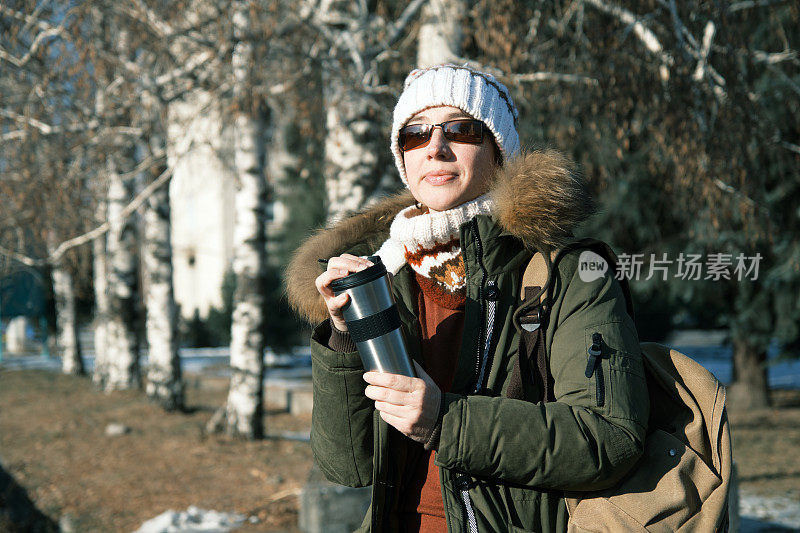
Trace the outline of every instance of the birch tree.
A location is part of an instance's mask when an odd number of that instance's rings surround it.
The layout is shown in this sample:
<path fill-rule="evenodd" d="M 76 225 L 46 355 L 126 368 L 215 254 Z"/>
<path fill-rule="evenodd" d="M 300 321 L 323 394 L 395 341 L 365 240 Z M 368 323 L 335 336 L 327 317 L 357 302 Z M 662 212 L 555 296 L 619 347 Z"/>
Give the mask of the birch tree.
<path fill-rule="evenodd" d="M 211 431 L 225 430 L 228 434 L 248 439 L 263 438 L 264 364 L 264 282 L 266 270 L 266 223 L 265 212 L 267 187 L 262 164 L 264 155 L 262 142 L 265 129 L 265 118 L 262 113 L 262 102 L 252 96 L 252 72 L 257 62 L 254 44 L 251 39 L 252 26 L 251 3 L 247 0 L 237 0 L 231 4 L 234 44 L 231 60 L 234 84 L 233 91 L 236 106 L 235 125 L 235 163 L 237 178 L 236 211 L 233 270 L 236 276 L 231 334 L 230 359 L 232 374 L 226 405 L 218 411 L 209 423 Z"/>
<path fill-rule="evenodd" d="M 313 25 L 325 40 L 327 48 L 323 61 L 323 97 L 326 110 L 325 165 L 326 188 L 328 195 L 328 219 L 332 222 L 395 188 L 397 183 L 386 169 L 390 161 L 381 156 L 386 153 L 384 136 L 376 134 L 382 127 L 382 115 L 388 105 L 378 99 L 378 95 L 395 94 L 379 80 L 378 65 L 394 44 L 400 39 L 424 2 L 420 0 L 411 1 L 395 21 L 390 22 L 377 17 L 364 2 L 329 1 L 321 2 L 312 19 Z"/>
<path fill-rule="evenodd" d="M 463 19 L 467 10 L 467 4 L 465 0 L 429 0 L 422 8 L 420 29 L 418 35 L 417 65 L 420 69 L 443 63 L 456 63 L 462 58 L 464 37 L 462 25 Z"/>
<path fill-rule="evenodd" d="M 95 305 L 94 309 L 93 328 L 94 351 L 95 357 L 92 379 L 97 388 L 104 389 L 108 377 L 107 358 L 107 338 L 106 334 L 109 312 L 107 259 L 106 244 L 106 234 L 96 237 L 92 242 L 93 272 L 93 285 Z M 105 201 L 99 201 L 99 218 L 105 221 Z"/>
<path fill-rule="evenodd" d="M 107 367 L 108 373 L 105 387 L 106 391 L 131 389 L 141 387 L 141 379 L 137 337 L 135 329 L 135 323 L 137 280 L 137 261 L 134 253 L 136 246 L 136 229 L 132 220 L 121 216 L 122 211 L 132 196 L 132 177 L 123 177 L 118 170 L 118 164 L 115 157 L 109 157 L 107 164 L 109 229 L 107 241 L 108 263 L 108 294 L 109 312 L 106 324 Z"/>
<path fill-rule="evenodd" d="M 53 23 L 53 6 L 43 5 L 35 9 L 31 2 L 21 1 L 11 5 L 0 5 L 0 149 L 0 191 L 2 218 L 0 225 L 0 252 L 18 264 L 36 268 L 43 275 L 46 292 L 52 286 L 56 311 L 56 335 L 55 352 L 62 356 L 62 368 L 65 372 L 78 374 L 83 372 L 77 328 L 77 316 L 75 310 L 75 286 L 85 281 L 81 276 L 82 254 L 49 261 L 44 259 L 59 239 L 85 228 L 87 211 L 86 182 L 82 164 L 85 151 L 71 133 L 83 127 L 74 122 L 81 112 L 70 97 L 64 97 L 56 113 L 54 102 L 59 97 L 47 98 L 48 94 L 67 94 L 61 91 L 70 81 L 76 89 L 79 83 L 68 71 L 75 65 L 74 56 L 66 53 L 63 39 L 68 18 Z"/>
<path fill-rule="evenodd" d="M 170 235 L 170 207 L 168 187 L 161 187 L 149 196 L 145 205 L 144 222 L 143 263 L 145 274 L 145 289 L 146 325 L 148 348 L 147 395 L 168 410 L 182 409 L 184 405 L 184 389 L 177 343 L 177 308 L 174 300 L 172 258 L 172 249 Z M 166 152 L 166 140 L 161 119 L 163 114 L 155 102 L 150 101 L 155 108 L 148 111 L 153 129 L 150 140 L 151 152 Z M 167 171 L 166 165 L 161 164 L 149 172 L 155 179 Z"/>
<path fill-rule="evenodd" d="M 128 388 L 139 384 L 138 356 L 135 337 L 136 261 L 131 217 L 137 204 L 141 204 L 170 177 L 161 165 L 159 182 L 141 198 L 135 200 L 131 182 L 137 173 L 150 171 L 164 159 L 153 154 L 134 165 L 131 148 L 150 132 L 146 117 L 142 121 L 143 93 L 157 94 L 161 101 L 179 98 L 197 85 L 217 86 L 219 68 L 229 49 L 225 41 L 212 40 L 217 7 L 197 11 L 192 23 L 180 23 L 177 27 L 147 4 L 137 1 L 78 5 L 63 14 L 24 0 L 11 8 L 0 5 L 0 24 L 4 33 L 0 45 L 0 63 L 10 64 L 17 83 L 1 69 L 4 99 L 0 104 L 0 141 L 24 154 L 26 143 L 36 145 L 40 164 L 20 168 L 21 174 L 46 175 L 42 170 L 54 169 L 52 146 L 61 146 L 81 169 L 79 187 L 70 185 L 63 173 L 50 182 L 31 183 L 30 196 L 43 192 L 63 197 L 74 190 L 77 198 L 56 198 L 38 212 L 59 212 L 59 217 L 48 217 L 40 227 L 66 240 L 48 250 L 35 250 L 21 240 L 2 252 L 29 266 L 61 265 L 65 252 L 94 241 L 95 281 L 97 309 L 95 320 L 97 354 L 95 380 L 104 389 Z M 19 234 L 39 238 L 37 226 L 28 224 Z M 170 49 L 179 38 L 190 44 L 185 51 Z M 192 24 L 211 32 L 205 37 Z M 34 115 L 28 103 L 39 102 Z M 87 216 L 95 204 L 97 217 Z M 140 59 L 158 58 L 145 65 Z M 6 218 L 4 222 L 27 223 Z M 134 125 L 131 117 L 141 117 Z M 97 227 L 87 232 L 92 222 Z M 83 187 L 92 180 L 96 185 Z"/>
<path fill-rule="evenodd" d="M 64 267 L 63 263 L 58 263 L 52 267 L 51 271 L 56 310 L 57 337 L 57 344 L 62 360 L 62 370 L 65 374 L 78 375 L 83 375 L 85 371 L 78 338 L 78 330 L 75 300 L 75 295 L 72 276 Z"/>

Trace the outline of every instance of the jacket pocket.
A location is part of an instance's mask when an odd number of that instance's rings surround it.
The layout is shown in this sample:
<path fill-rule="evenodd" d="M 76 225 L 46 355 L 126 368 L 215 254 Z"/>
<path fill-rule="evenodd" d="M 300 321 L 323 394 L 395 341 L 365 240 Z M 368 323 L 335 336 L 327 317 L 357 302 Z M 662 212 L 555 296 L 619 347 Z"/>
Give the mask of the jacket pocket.
<path fill-rule="evenodd" d="M 619 419 L 632 420 L 643 426 L 646 422 L 649 401 L 641 352 L 636 332 L 623 322 L 616 321 L 592 325 L 584 328 L 584 337 L 586 364 L 584 373 L 593 408 L 603 414 Z"/>

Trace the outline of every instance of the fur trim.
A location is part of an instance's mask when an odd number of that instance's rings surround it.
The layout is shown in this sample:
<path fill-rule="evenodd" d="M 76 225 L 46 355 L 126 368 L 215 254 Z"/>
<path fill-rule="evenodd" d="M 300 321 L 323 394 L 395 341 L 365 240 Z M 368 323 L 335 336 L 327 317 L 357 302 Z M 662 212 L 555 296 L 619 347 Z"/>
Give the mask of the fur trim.
<path fill-rule="evenodd" d="M 406 190 L 385 199 L 359 213 L 344 219 L 331 228 L 323 228 L 310 237 L 295 252 L 285 272 L 287 296 L 293 309 L 311 323 L 319 323 L 328 317 L 327 309 L 321 296 L 317 290 L 314 282 L 321 272 L 318 259 L 336 256 L 359 244 L 366 243 L 371 244 L 374 252 L 388 237 L 390 225 L 399 211 L 415 203 L 413 196 Z"/>
<path fill-rule="evenodd" d="M 521 154 L 500 168 L 491 189 L 491 193 L 496 205 L 495 215 L 500 226 L 520 239 L 529 249 L 541 251 L 557 249 L 568 243 L 575 227 L 595 212 L 596 204 L 588 190 L 584 179 L 576 172 L 574 164 L 567 156 L 555 150 L 548 149 Z"/>
<path fill-rule="evenodd" d="M 541 251 L 558 249 L 569 241 L 576 226 L 595 212 L 596 206 L 581 176 L 576 173 L 572 161 L 564 155 L 554 150 L 543 150 L 520 154 L 497 171 L 490 192 L 495 203 L 495 218 L 504 230 L 519 238 L 528 249 Z M 333 227 L 320 230 L 306 241 L 295 253 L 285 275 L 289 302 L 298 313 L 312 323 L 321 322 L 328 317 L 327 309 L 313 282 L 320 273 L 317 259 L 338 255 L 358 244 L 368 244 L 374 252 L 387 238 L 392 221 L 397 213 L 415 202 L 409 191 L 405 191 L 380 202 L 358 214 L 342 220 Z"/>

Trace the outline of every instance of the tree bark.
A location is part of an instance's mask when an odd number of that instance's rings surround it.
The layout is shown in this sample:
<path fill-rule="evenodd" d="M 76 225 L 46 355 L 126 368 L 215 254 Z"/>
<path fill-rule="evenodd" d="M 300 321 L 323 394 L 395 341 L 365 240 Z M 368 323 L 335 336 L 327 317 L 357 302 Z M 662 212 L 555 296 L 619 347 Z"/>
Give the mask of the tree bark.
<path fill-rule="evenodd" d="M 78 338 L 78 329 L 74 289 L 72 275 L 60 264 L 55 264 L 51 270 L 55 300 L 57 333 L 57 343 L 58 351 L 62 358 L 62 370 L 64 374 L 79 375 L 84 375 L 85 371 Z"/>
<path fill-rule="evenodd" d="M 417 64 L 420 69 L 443 63 L 458 62 L 462 55 L 463 43 L 462 18 L 467 9 L 464 0 L 430 0 L 423 6 L 421 15 L 422 23 L 419 30 L 418 39 Z"/>
<path fill-rule="evenodd" d="M 174 298 L 173 284 L 172 251 L 170 235 L 170 208 L 168 187 L 161 187 L 148 198 L 144 215 L 143 263 L 145 271 L 145 281 L 146 332 L 149 350 L 146 392 L 148 397 L 169 411 L 182 409 L 184 405 L 184 389 L 177 343 L 177 310 Z M 150 141 L 163 144 L 164 137 L 155 134 Z M 153 173 L 155 179 L 166 168 L 160 164 Z"/>
<path fill-rule="evenodd" d="M 92 379 L 94 384 L 101 389 L 104 389 L 108 379 L 107 346 L 107 324 L 109 313 L 108 282 L 106 240 L 108 236 L 104 234 L 92 241 L 93 253 L 93 279 L 95 307 L 93 326 L 94 326 L 94 349 L 95 359 Z M 105 200 L 101 200 L 99 209 L 101 218 L 104 218 L 106 213 Z"/>
<path fill-rule="evenodd" d="M 733 379 L 728 391 L 729 403 L 739 409 L 756 409 L 768 407 L 769 403 L 768 385 L 766 363 L 767 355 L 765 351 L 746 339 L 740 337 L 733 340 Z"/>
<path fill-rule="evenodd" d="M 385 141 L 378 133 L 380 126 L 377 120 L 376 102 L 372 96 L 364 92 L 349 79 L 341 69 L 327 68 L 324 79 L 324 96 L 327 113 L 326 117 L 327 135 L 325 139 L 325 177 L 328 200 L 328 221 L 333 222 L 339 220 L 346 214 L 362 208 L 371 200 L 390 188 L 388 177 L 380 162 L 379 154 L 386 150 Z"/>
<path fill-rule="evenodd" d="M 136 315 L 135 304 L 137 274 L 135 256 L 133 252 L 135 245 L 135 229 L 132 217 L 120 221 L 120 213 L 132 195 L 129 180 L 127 184 L 117 171 L 113 155 L 108 158 L 108 176 L 109 180 L 108 201 L 108 214 L 110 226 L 107 243 L 109 260 L 108 283 L 108 320 L 106 324 L 108 376 L 105 385 L 105 391 L 130 389 L 140 387 L 141 383 L 135 322 Z"/>
<path fill-rule="evenodd" d="M 234 97 L 239 108 L 235 122 L 235 167 L 237 175 L 236 210 L 233 269 L 237 284 L 234 297 L 230 347 L 232 376 L 226 405 L 224 409 L 224 421 L 220 420 L 222 409 L 209 424 L 211 430 L 219 430 L 222 424 L 229 435 L 250 439 L 262 438 L 264 434 L 263 411 L 264 392 L 263 388 L 264 368 L 263 356 L 265 345 L 263 333 L 264 319 L 264 300 L 266 265 L 266 211 L 267 189 L 263 165 L 263 141 L 265 123 L 259 103 L 252 100 L 250 73 L 256 64 L 253 44 L 248 39 L 250 32 L 249 1 L 238 0 L 233 4 L 234 46 L 232 61 L 234 80 Z"/>

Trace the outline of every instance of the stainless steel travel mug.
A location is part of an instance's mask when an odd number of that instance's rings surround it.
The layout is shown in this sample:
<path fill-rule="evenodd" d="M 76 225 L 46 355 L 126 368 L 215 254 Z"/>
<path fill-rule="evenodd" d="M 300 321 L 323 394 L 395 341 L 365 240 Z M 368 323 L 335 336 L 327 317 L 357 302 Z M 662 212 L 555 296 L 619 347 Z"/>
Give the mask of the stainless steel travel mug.
<path fill-rule="evenodd" d="M 334 281 L 329 285 L 336 295 L 346 292 L 350 295 L 350 301 L 343 310 L 343 316 L 347 324 L 350 334 L 356 345 L 364 366 L 368 370 L 418 377 L 411 360 L 402 334 L 400 317 L 392 294 L 388 275 L 385 267 L 378 256 L 367 257 L 374 265 Z"/>

